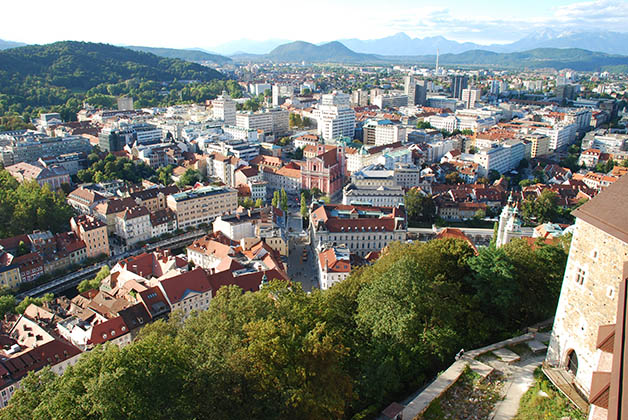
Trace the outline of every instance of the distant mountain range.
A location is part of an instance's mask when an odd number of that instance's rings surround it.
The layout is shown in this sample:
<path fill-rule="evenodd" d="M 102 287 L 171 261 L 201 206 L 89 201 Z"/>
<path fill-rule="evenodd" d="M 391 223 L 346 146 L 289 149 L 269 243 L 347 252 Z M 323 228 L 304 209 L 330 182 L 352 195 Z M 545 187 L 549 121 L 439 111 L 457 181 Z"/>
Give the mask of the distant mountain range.
<path fill-rule="evenodd" d="M 422 38 L 412 38 L 402 32 L 389 37 L 370 40 L 348 39 L 339 41 L 356 52 L 385 55 L 415 55 L 436 54 L 438 48 L 441 54 L 456 53 L 479 49 L 489 51 L 506 53 L 523 51 L 540 48 L 579 48 L 603 53 L 628 55 L 628 33 L 606 32 L 559 32 L 552 30 L 545 30 L 530 35 L 512 43 L 504 44 L 481 45 L 469 42 L 461 43 L 447 39 L 441 36 Z"/>
<path fill-rule="evenodd" d="M 357 52 L 362 53 L 383 55 L 410 56 L 434 54 L 439 50 L 441 54 L 450 53 L 458 53 L 471 50 L 486 48 L 485 46 L 468 42 L 464 43 L 459 43 L 455 41 L 449 40 L 441 36 L 421 38 L 412 38 L 402 32 L 388 37 L 370 40 L 348 39 L 339 40 L 349 48 Z"/>
<path fill-rule="evenodd" d="M 628 33 L 623 33 L 603 31 L 593 32 L 560 32 L 550 29 L 546 29 L 531 34 L 513 43 L 484 45 L 470 42 L 458 42 L 439 36 L 420 38 L 412 38 L 403 32 L 387 37 L 369 40 L 351 39 L 344 39 L 338 40 L 344 45 L 355 52 L 369 54 L 401 56 L 410 56 L 434 54 L 439 50 L 441 54 L 456 53 L 479 49 L 489 51 L 505 53 L 523 51 L 540 48 L 580 48 L 592 51 L 614 54 L 628 55 Z M 257 41 L 241 40 L 221 45 L 213 49 L 222 54 L 232 55 L 253 54 L 266 54 L 278 46 L 290 42 L 289 40 L 279 40 Z"/>
<path fill-rule="evenodd" d="M 26 45 L 26 44 L 19 42 L 10 41 L 2 40 L 0 38 L 0 50 L 1 50 L 18 47 Z"/>
<path fill-rule="evenodd" d="M 216 54 L 212 54 L 198 49 L 182 49 L 160 48 L 137 46 L 127 46 L 124 47 L 136 51 L 151 53 L 161 57 L 170 58 L 176 58 L 188 61 L 197 62 L 202 62 L 209 61 L 221 65 L 228 64 L 232 62 L 231 58 Z"/>
<path fill-rule="evenodd" d="M 267 59 L 275 61 L 303 61 L 310 62 L 314 61 L 325 62 L 368 62 L 381 61 L 376 55 L 358 53 L 351 50 L 341 43 L 337 41 L 332 42 L 321 45 L 317 45 L 301 41 L 289 43 L 277 47 L 265 56 Z"/>
<path fill-rule="evenodd" d="M 455 65 L 523 69 L 553 68 L 557 69 L 568 68 L 583 71 L 598 71 L 602 70 L 623 71 L 628 68 L 628 56 L 614 55 L 573 48 L 566 49 L 554 48 L 539 48 L 526 51 L 509 53 L 501 53 L 484 50 L 473 50 L 455 54 L 440 54 L 440 61 L 441 65 Z M 376 64 L 394 63 L 434 65 L 436 59 L 435 55 L 401 55 L 397 56 L 387 55 L 367 54 L 356 52 L 337 41 L 332 42 L 321 45 L 316 45 L 301 41 L 297 41 L 278 46 L 267 54 L 255 55 L 251 54 L 235 55 L 233 59 L 240 62 L 252 61 L 295 62 L 318 62 Z"/>

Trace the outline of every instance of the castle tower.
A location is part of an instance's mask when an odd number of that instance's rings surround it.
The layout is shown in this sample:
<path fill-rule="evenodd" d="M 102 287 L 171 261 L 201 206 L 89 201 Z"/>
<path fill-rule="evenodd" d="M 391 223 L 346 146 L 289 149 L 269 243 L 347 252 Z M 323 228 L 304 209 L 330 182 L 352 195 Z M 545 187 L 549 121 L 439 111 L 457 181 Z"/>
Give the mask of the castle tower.
<path fill-rule="evenodd" d="M 590 400 L 594 395 L 595 372 L 611 372 L 611 360 L 598 341 L 598 336 L 608 326 L 617 322 L 625 324 L 625 320 L 617 320 L 618 297 L 624 276 L 623 267 L 628 258 L 628 176 L 624 176 L 572 213 L 576 220 L 567 263 L 546 360 L 550 373 L 570 377 L 574 386 Z M 605 412 L 604 408 L 593 406 L 592 410 Z M 607 418 L 596 414 L 594 418 Z"/>

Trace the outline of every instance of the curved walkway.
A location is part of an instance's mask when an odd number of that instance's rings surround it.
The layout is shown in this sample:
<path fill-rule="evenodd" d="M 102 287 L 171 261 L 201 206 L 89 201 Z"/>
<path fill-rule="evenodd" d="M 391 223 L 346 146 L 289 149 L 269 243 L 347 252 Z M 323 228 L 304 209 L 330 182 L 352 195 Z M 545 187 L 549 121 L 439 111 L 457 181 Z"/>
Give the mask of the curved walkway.
<path fill-rule="evenodd" d="M 516 365 L 508 365 L 496 361 L 489 364 L 502 371 L 509 378 L 504 389 L 505 393 L 505 397 L 502 401 L 498 402 L 490 419 L 493 420 L 510 420 L 514 418 L 519 408 L 520 399 L 534 383 L 534 371 L 541 365 L 545 358 L 545 355 L 539 355 L 527 359 Z M 495 366 L 494 363 L 500 363 L 499 367 Z"/>

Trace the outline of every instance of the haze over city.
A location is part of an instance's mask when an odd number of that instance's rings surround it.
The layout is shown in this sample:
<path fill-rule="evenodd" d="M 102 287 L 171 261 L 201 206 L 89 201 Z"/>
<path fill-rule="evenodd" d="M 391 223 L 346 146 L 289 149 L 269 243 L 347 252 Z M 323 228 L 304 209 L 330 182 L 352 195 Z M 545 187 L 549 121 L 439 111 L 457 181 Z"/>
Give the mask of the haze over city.
<path fill-rule="evenodd" d="M 553 1 L 537 0 L 510 2 L 450 0 L 436 3 L 432 1 L 394 0 L 385 2 L 370 0 L 352 0 L 344 1 L 322 0 L 305 7 L 278 0 L 262 2 L 255 0 L 240 0 L 236 10 L 230 2 L 200 2 L 185 0 L 174 3 L 162 0 L 151 2 L 113 0 L 95 9 L 87 8 L 84 2 L 73 0 L 65 1 L 62 7 L 50 7 L 48 2 L 37 0 L 26 2 L 3 2 L 3 23 L 0 29 L 0 39 L 40 44 L 64 40 L 103 42 L 119 45 L 141 45 L 159 47 L 212 49 L 228 42 L 243 39 L 260 41 L 275 39 L 288 41 L 301 40 L 316 43 L 348 38 L 373 39 L 404 32 L 411 37 L 443 36 L 451 40 L 484 44 L 512 42 L 540 31 L 550 29 L 557 32 L 590 31 L 624 31 L 628 25 L 628 3 L 622 0 L 601 0 L 589 1 L 557 0 Z"/>

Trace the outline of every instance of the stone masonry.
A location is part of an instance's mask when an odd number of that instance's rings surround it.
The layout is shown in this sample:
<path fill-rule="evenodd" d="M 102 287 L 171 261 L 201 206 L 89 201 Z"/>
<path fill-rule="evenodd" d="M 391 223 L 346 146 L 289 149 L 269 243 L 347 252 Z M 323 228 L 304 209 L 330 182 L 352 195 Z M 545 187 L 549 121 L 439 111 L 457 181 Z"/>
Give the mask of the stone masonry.
<path fill-rule="evenodd" d="M 551 365 L 567 368 L 568 358 L 571 351 L 575 351 L 578 362 L 575 384 L 588 396 L 590 389 L 592 374 L 596 369 L 602 352 L 595 349 L 599 326 L 615 323 L 617 307 L 617 296 L 622 275 L 623 264 L 628 258 L 628 244 L 579 218 L 578 217 L 571 246 L 546 361 Z"/>

